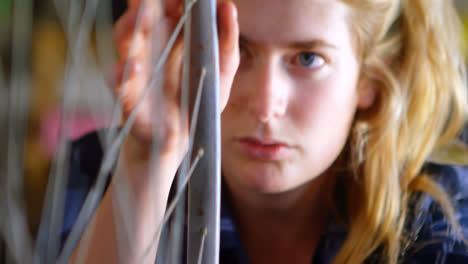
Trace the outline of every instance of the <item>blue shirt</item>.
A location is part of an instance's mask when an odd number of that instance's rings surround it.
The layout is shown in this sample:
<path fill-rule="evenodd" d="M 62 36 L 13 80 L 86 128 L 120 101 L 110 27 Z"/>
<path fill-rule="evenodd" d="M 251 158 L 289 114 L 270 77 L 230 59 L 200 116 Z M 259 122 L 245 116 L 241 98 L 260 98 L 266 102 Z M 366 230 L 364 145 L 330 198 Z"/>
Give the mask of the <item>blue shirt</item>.
<path fill-rule="evenodd" d="M 415 264 L 424 263 L 468 263 L 468 248 L 451 230 L 441 208 L 429 195 L 420 193 L 412 206 L 412 220 L 408 227 L 415 235 L 411 237 L 414 241 L 401 259 L 401 263 Z M 64 226 L 62 232 L 62 241 L 64 241 L 72 228 L 88 192 L 95 180 L 102 159 L 103 153 L 97 134 L 92 133 L 73 143 L 71 154 L 71 161 L 64 219 Z M 440 175 L 435 179 L 449 193 L 456 210 L 455 218 L 460 222 L 464 236 L 468 239 L 468 168 L 459 166 L 452 166 L 433 164 L 429 164 L 425 167 L 431 174 Z M 221 206 L 220 263 L 225 264 L 245 264 L 249 261 L 242 245 L 227 201 L 223 197 Z M 312 263 L 330 263 L 341 247 L 348 232 L 332 218 L 328 224 L 322 235 Z M 366 263 L 379 263 L 377 254 L 369 258 Z"/>

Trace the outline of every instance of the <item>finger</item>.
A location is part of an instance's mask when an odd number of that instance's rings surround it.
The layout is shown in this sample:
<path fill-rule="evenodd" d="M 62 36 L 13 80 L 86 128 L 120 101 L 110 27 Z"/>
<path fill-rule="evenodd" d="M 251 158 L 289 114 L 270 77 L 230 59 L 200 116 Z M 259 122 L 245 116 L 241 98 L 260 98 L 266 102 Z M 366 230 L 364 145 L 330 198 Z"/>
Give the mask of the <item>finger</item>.
<path fill-rule="evenodd" d="M 129 0 L 127 1 L 128 3 L 129 8 L 134 8 L 139 6 L 141 2 L 141 0 Z"/>
<path fill-rule="evenodd" d="M 219 42 L 220 64 L 220 101 L 221 109 L 223 109 L 227 102 L 234 77 L 238 67 L 240 58 L 239 51 L 239 28 L 237 20 L 237 10 L 234 4 L 228 0 L 218 4 L 217 12 L 218 14 L 217 18 L 218 26 Z"/>
<path fill-rule="evenodd" d="M 138 56 L 141 54 L 150 54 L 149 50 L 151 41 L 146 36 L 141 33 L 137 33 L 137 34 L 130 36 L 124 40 L 115 43 L 116 47 L 119 57 L 123 59 L 132 58 Z"/>
<path fill-rule="evenodd" d="M 148 75 L 144 66 L 140 66 L 139 63 L 134 65 L 133 73 L 131 73 L 127 76 L 122 76 L 124 80 L 114 87 L 114 92 L 117 98 L 119 98 L 121 102 L 124 115 L 128 115 L 133 110 L 140 100 L 141 96 L 143 96 L 148 84 Z M 138 115 L 144 115 L 146 111 L 142 109 L 141 113 Z M 123 75 L 125 75 L 127 71 L 123 70 Z M 144 103 L 143 106 L 148 105 Z M 147 94 L 145 97 L 149 96 Z"/>
<path fill-rule="evenodd" d="M 129 8 L 134 8 L 136 9 L 141 7 L 142 6 L 146 7 L 157 8 L 153 11 L 160 11 L 158 12 L 160 15 L 162 8 L 162 2 L 164 5 L 164 10 L 165 14 L 171 17 L 176 17 L 180 16 L 183 12 L 184 0 L 128 0 L 128 4 Z"/>
<path fill-rule="evenodd" d="M 114 95 L 118 96 L 120 92 L 120 88 L 123 83 L 127 82 L 137 74 L 141 72 L 143 67 L 141 62 L 137 59 L 130 59 L 126 60 L 122 60 L 113 65 L 110 69 L 106 72 L 105 77 L 106 82 L 109 86 L 114 94 Z"/>
<path fill-rule="evenodd" d="M 124 36 L 128 35 L 130 33 L 135 31 L 136 24 L 138 22 L 139 26 L 137 30 L 144 31 L 149 31 L 153 26 L 155 22 L 155 16 L 150 9 L 145 9 L 141 11 L 138 9 L 128 9 L 122 16 L 114 25 L 114 36 L 115 40 L 120 40 Z M 141 19 L 138 21 L 138 17 Z"/>
<path fill-rule="evenodd" d="M 161 1 L 163 0 L 128 0 L 128 6 L 130 9 L 147 8 L 152 8 L 154 12 L 158 13 L 156 14 L 161 14 L 161 9 L 162 11 L 161 5 Z"/>
<path fill-rule="evenodd" d="M 231 73 L 233 68 L 236 69 L 237 67 L 239 55 L 239 29 L 237 19 L 237 11 L 233 3 L 227 1 L 219 4 L 218 7 L 218 13 L 217 20 L 218 24 L 219 44 L 220 53 L 221 57 L 220 66 L 222 72 Z"/>
<path fill-rule="evenodd" d="M 184 0 L 162 0 L 165 1 L 165 15 L 173 19 L 177 19 L 182 16 L 184 9 Z"/>
<path fill-rule="evenodd" d="M 116 23 L 114 29 L 114 36 L 116 48 L 120 58 L 125 58 L 129 56 L 131 52 L 130 48 L 137 50 L 141 49 L 144 44 L 145 39 L 144 38 L 145 35 L 143 30 L 136 30 L 135 27 L 137 21 L 138 11 L 137 9 L 129 9 Z M 146 24 L 146 27 L 149 27 L 152 19 L 148 15 L 144 15 L 142 20 L 142 24 Z M 135 46 L 131 47 L 132 43 Z"/>
<path fill-rule="evenodd" d="M 165 89 L 165 93 L 167 97 L 171 100 L 178 100 L 180 93 L 180 84 L 182 69 L 183 40 L 182 36 L 181 34 L 175 42 L 167 61 L 165 72 L 165 83 L 166 81 Z"/>

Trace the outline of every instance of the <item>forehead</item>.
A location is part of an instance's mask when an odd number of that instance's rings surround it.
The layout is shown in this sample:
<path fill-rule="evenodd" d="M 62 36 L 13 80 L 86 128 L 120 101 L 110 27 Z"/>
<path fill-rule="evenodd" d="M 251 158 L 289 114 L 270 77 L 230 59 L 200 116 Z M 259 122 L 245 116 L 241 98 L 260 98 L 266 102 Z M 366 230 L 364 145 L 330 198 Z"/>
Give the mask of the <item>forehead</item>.
<path fill-rule="evenodd" d="M 308 41 L 315 38 L 324 38 L 331 42 L 342 41 L 343 34 L 349 33 L 347 18 L 350 8 L 338 0 L 234 0 L 239 12 L 239 22 L 241 34 L 245 36 L 250 40 L 261 43 L 278 43 L 293 41 Z"/>

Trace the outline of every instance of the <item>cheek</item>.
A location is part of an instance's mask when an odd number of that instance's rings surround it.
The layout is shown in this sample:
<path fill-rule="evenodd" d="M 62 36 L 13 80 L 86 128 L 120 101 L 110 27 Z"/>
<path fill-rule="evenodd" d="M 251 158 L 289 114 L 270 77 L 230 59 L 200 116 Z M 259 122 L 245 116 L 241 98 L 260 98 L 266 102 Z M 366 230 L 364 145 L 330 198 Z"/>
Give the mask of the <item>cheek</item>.
<path fill-rule="evenodd" d="M 296 123 L 306 127 L 318 125 L 324 128 L 333 124 L 346 123 L 353 117 L 357 107 L 357 95 L 354 82 L 346 84 L 337 79 L 329 78 L 321 81 L 305 83 L 295 86 L 299 87 L 293 96 L 290 106 L 291 115 Z"/>
<path fill-rule="evenodd" d="M 331 78 L 313 84 L 299 91 L 295 96 L 295 103 L 290 107 L 292 122 L 294 123 L 304 145 L 305 161 L 305 166 L 311 166 L 310 170 L 317 170 L 317 173 L 331 165 L 341 152 L 347 140 L 350 128 L 352 124 L 357 106 L 357 95 L 355 91 L 355 87 L 337 80 Z"/>

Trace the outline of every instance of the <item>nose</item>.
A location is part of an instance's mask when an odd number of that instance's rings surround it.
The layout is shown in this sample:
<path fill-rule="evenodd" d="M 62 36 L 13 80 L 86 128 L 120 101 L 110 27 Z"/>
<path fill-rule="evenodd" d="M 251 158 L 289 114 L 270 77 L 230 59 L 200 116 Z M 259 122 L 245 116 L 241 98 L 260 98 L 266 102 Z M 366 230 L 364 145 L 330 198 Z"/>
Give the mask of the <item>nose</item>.
<path fill-rule="evenodd" d="M 265 123 L 275 119 L 281 118 L 286 113 L 288 102 L 288 93 L 289 87 L 286 74 L 281 69 L 280 63 L 275 63 L 274 59 L 266 59 L 261 62 L 256 63 L 256 65 L 252 67 L 253 81 L 248 98 L 248 103 L 249 111 L 261 122 Z"/>

